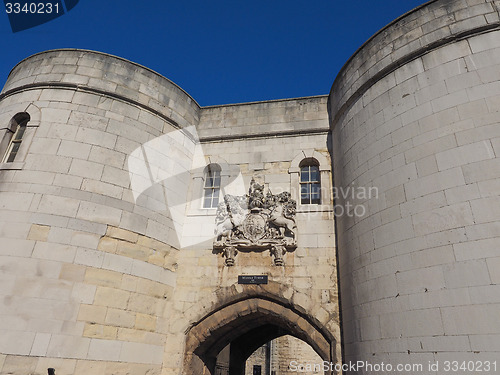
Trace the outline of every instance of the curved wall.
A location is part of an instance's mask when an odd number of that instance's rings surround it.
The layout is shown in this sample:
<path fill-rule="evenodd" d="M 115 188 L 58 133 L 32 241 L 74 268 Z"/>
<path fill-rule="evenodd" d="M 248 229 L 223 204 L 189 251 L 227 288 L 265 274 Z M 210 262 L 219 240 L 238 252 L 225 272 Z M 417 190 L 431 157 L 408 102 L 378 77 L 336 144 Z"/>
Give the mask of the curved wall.
<path fill-rule="evenodd" d="M 379 193 L 367 199 L 337 199 L 337 204 L 364 204 L 366 215 L 358 217 L 338 216 L 337 225 L 344 350 L 345 361 L 363 360 L 371 363 L 422 364 L 429 373 L 428 364 L 450 360 L 495 360 L 500 350 L 500 285 L 500 196 L 500 40 L 498 4 L 492 1 L 431 1 L 397 20 L 370 39 L 346 64 L 334 83 L 329 99 L 329 109 L 336 188 L 345 191 L 376 187 Z"/>
<path fill-rule="evenodd" d="M 1 123 L 8 123 L 17 112 L 29 112 L 31 119 L 15 163 L 0 165 L 0 329 L 0 373 L 5 374 L 46 374 L 49 367 L 57 368 L 57 375 L 72 374 L 161 373 L 168 327 L 168 306 L 175 285 L 178 247 L 173 214 L 166 210 L 164 186 L 156 184 L 171 170 L 180 175 L 175 182 L 178 191 L 188 191 L 189 174 L 180 172 L 189 170 L 194 148 L 193 136 L 178 130 L 198 123 L 199 107 L 186 93 L 166 79 L 147 69 L 122 59 L 95 52 L 75 50 L 60 50 L 41 53 L 24 60 L 14 68 L 0 97 Z M 158 167 L 166 156 L 154 154 L 159 149 L 143 147 L 168 134 L 176 134 L 166 139 L 171 151 L 178 154 L 180 162 Z M 134 189 L 130 182 L 145 180 Z"/>

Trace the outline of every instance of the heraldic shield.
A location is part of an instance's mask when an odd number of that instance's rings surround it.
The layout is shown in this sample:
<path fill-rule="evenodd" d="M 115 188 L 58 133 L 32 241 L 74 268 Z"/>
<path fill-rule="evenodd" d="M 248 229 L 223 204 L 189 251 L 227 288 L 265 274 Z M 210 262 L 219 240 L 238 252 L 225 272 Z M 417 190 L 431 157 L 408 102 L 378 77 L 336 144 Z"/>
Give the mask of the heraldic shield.
<path fill-rule="evenodd" d="M 283 192 L 274 196 L 270 191 L 264 196 L 264 186 L 257 183 L 252 179 L 250 186 L 249 193 L 243 196 L 225 195 L 223 201 L 218 206 L 216 215 L 215 232 L 216 237 L 213 246 L 215 251 L 223 254 L 226 266 L 231 266 L 235 264 L 235 258 L 238 252 L 260 252 L 269 250 L 274 259 L 274 264 L 278 266 L 284 266 L 284 255 L 288 252 L 296 249 L 296 225 L 295 221 L 296 209 L 296 202 L 292 199 L 289 192 Z"/>

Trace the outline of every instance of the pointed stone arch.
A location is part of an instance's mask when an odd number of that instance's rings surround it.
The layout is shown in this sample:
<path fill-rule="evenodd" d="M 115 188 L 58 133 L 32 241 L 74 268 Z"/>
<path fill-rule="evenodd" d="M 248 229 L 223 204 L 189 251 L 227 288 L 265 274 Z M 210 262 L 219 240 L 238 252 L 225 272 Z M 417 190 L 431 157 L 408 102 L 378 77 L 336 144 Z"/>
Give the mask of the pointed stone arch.
<path fill-rule="evenodd" d="M 234 301 L 210 312 L 188 329 L 186 339 L 184 369 L 185 375 L 214 375 L 215 363 L 217 355 L 225 346 L 231 343 L 231 354 L 230 375 L 241 375 L 246 359 L 260 346 L 271 340 L 284 335 L 292 335 L 302 340 L 311 346 L 324 361 L 336 363 L 336 341 L 332 334 L 319 325 L 317 321 L 306 314 L 281 301 L 264 296 L 250 296 L 244 299 Z"/>

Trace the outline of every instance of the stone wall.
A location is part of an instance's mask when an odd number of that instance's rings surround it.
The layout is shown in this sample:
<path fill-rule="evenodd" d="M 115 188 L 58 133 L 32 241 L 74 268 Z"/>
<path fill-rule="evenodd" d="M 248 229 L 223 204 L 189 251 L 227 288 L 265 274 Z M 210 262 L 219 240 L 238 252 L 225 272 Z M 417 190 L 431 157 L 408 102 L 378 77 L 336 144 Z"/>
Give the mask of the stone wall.
<path fill-rule="evenodd" d="M 432 1 L 397 20 L 368 41 L 344 67 L 333 85 L 329 100 L 329 112 L 332 125 L 335 184 L 337 188 L 377 186 L 379 192 L 378 199 L 364 200 L 370 211 L 362 218 L 339 217 L 337 223 L 345 357 L 346 361 L 364 360 L 374 363 L 424 364 L 424 373 L 430 373 L 427 364 L 449 360 L 494 360 L 499 357 L 500 327 L 497 314 L 500 306 L 499 267 L 499 164 L 500 32 L 498 1 Z"/>

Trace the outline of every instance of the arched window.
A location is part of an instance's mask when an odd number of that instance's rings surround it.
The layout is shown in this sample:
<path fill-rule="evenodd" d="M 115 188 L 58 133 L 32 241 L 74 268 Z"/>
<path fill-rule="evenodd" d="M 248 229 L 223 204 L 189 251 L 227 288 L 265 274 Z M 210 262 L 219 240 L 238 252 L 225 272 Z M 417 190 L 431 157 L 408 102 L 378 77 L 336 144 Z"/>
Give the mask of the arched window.
<path fill-rule="evenodd" d="M 20 147 L 24 133 L 25 133 L 27 123 L 29 122 L 30 118 L 29 114 L 25 112 L 18 114 L 14 116 L 8 129 L 10 139 L 7 147 L 2 159 L 1 163 L 7 163 L 14 162 L 15 159 Z"/>
<path fill-rule="evenodd" d="M 206 167 L 204 175 L 204 185 L 203 204 L 203 208 L 217 208 L 219 201 L 220 192 L 221 186 L 221 168 L 216 164 L 211 164 Z"/>
<path fill-rule="evenodd" d="M 304 205 L 305 204 L 321 204 L 321 185 L 320 178 L 319 163 L 313 158 L 308 158 L 303 160 L 300 164 L 300 203 Z"/>

